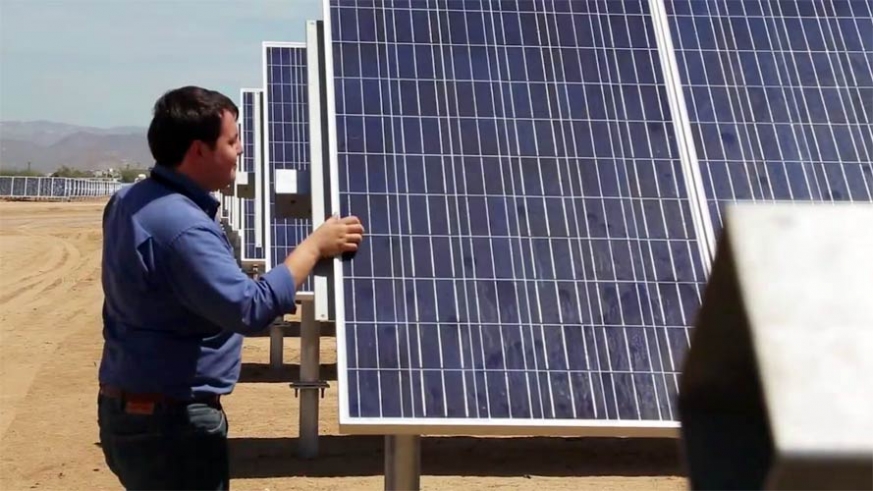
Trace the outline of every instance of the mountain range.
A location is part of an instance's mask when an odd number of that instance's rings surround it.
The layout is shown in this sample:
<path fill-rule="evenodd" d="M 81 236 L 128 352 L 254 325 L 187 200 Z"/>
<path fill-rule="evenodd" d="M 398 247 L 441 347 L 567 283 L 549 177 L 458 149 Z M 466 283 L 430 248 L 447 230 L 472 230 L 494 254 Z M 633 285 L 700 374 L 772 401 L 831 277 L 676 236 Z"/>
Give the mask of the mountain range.
<path fill-rule="evenodd" d="M 46 121 L 0 121 L 0 169 L 27 169 L 29 162 L 31 170 L 46 173 L 52 172 L 63 166 L 81 170 L 97 170 L 118 169 L 126 166 L 144 168 L 151 166 L 153 160 L 149 151 L 146 136 L 146 127 L 126 127 L 98 128 Z"/>

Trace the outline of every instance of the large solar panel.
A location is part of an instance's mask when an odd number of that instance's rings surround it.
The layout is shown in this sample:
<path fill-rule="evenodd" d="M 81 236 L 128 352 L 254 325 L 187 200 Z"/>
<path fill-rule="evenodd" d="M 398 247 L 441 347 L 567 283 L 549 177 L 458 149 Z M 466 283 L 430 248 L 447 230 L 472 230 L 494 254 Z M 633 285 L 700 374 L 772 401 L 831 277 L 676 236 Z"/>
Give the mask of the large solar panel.
<path fill-rule="evenodd" d="M 0 176 L 0 196 L 12 196 L 12 191 L 14 179 L 10 176 Z"/>
<path fill-rule="evenodd" d="M 311 219 L 277 217 L 275 181 L 276 171 L 282 169 L 308 170 L 309 166 L 309 150 L 308 131 L 306 43 L 280 42 L 264 42 L 263 48 L 265 127 L 265 176 L 266 194 L 265 212 L 266 270 L 270 269 L 283 261 L 294 248 L 311 233 Z M 310 276 L 300 290 L 312 291 Z"/>
<path fill-rule="evenodd" d="M 700 170 L 700 179 L 716 235 L 721 230 L 723 206 L 736 200 L 771 201 L 870 201 L 873 197 L 873 59 L 873 3 L 865 0 L 791 1 L 743 0 L 664 0 L 671 27 L 676 60 Z"/>
<path fill-rule="evenodd" d="M 261 167 L 261 126 L 258 118 L 259 112 L 259 89 L 242 89 L 240 94 L 241 100 L 241 111 L 240 124 L 243 152 L 240 171 L 248 173 L 251 179 L 256 179 L 256 168 Z M 264 256 L 262 248 L 258 246 L 257 233 L 257 206 L 256 198 L 247 198 L 239 197 L 241 215 L 240 219 L 241 259 L 245 261 L 263 260 Z"/>
<path fill-rule="evenodd" d="M 325 6 L 327 91 L 334 209 L 361 216 L 369 232 L 354 260 L 336 263 L 336 302 L 341 428 L 352 432 L 654 434 L 675 432 L 677 379 L 705 275 L 698 229 L 678 152 L 648 0 L 598 2 L 510 0 L 357 2 L 332 0 Z"/>

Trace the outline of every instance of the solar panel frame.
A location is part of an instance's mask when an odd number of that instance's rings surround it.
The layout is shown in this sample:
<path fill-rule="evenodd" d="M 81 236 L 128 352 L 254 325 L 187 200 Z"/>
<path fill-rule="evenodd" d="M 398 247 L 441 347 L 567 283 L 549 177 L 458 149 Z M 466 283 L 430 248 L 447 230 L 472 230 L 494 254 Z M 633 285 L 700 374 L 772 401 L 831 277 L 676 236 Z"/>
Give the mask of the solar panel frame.
<path fill-rule="evenodd" d="M 276 218 L 275 199 L 275 172 L 278 168 L 304 170 L 308 170 L 309 164 L 308 122 L 306 96 L 308 88 L 305 79 L 300 81 L 293 78 L 301 74 L 306 75 L 306 42 L 288 42 L 266 41 L 262 43 L 263 94 L 264 172 L 264 216 L 265 270 L 269 271 L 274 265 L 279 263 L 294 247 L 311 233 L 311 219 L 296 219 Z M 287 94 L 283 93 L 283 97 L 303 98 L 303 102 L 294 102 L 289 116 L 283 113 L 282 124 L 293 125 L 291 136 L 284 134 L 284 140 L 292 144 L 291 150 L 283 149 L 283 159 L 279 163 L 274 146 L 282 144 L 273 137 L 276 120 L 274 116 L 276 109 L 271 96 L 273 88 L 285 84 L 285 79 L 273 83 L 269 54 L 272 49 L 285 50 L 296 59 L 294 67 L 299 73 L 279 67 L 275 71 L 280 72 L 280 77 L 289 76 L 294 91 L 293 96 L 290 87 Z M 299 292 L 309 292 L 313 291 L 311 274 L 301 285 Z M 278 232 L 280 228 L 285 232 L 286 246 L 278 244 Z"/>
<path fill-rule="evenodd" d="M 557 434 L 600 435 L 675 436 L 679 424 L 675 421 L 627 420 L 612 420 L 520 419 L 477 419 L 442 417 L 437 418 L 419 417 L 410 418 L 400 417 L 351 417 L 349 395 L 346 389 L 349 385 L 347 338 L 349 334 L 344 303 L 346 297 L 343 271 L 344 265 L 341 259 L 337 257 L 334 261 L 334 300 L 336 304 L 335 314 L 339 370 L 340 402 L 339 418 L 341 431 L 356 433 L 387 434 L 414 433 L 439 433 L 456 434 L 460 433 L 495 434 Z M 339 184 L 336 176 L 340 176 L 337 140 L 336 94 L 334 70 L 334 52 L 336 48 L 331 41 L 331 46 L 325 50 L 326 78 L 331 82 L 325 84 L 325 90 L 329 151 L 328 160 L 331 177 L 331 206 L 334 211 L 342 210 Z M 332 41 L 331 2 L 324 1 L 325 38 Z M 700 238 L 700 224 L 692 220 L 695 237 Z M 674 156 L 674 160 L 687 166 L 687 159 Z M 700 251 L 705 250 L 705 245 L 698 243 L 696 248 Z M 692 187 L 685 179 L 686 193 Z M 672 120 L 667 118 L 664 125 L 672 124 Z M 655 45 L 660 53 L 660 40 Z M 653 19 L 652 29 L 658 30 Z M 694 210 L 695 206 L 689 205 L 689 209 Z M 701 271 L 706 268 L 701 264 Z M 373 2 L 363 2 L 369 5 Z"/>
<path fill-rule="evenodd" d="M 217 191 L 217 198 L 220 204 L 219 211 L 218 215 L 220 220 L 226 220 L 228 212 L 226 206 L 225 199 L 226 201 L 226 196 L 221 191 Z"/>
<path fill-rule="evenodd" d="M 326 104 L 324 62 L 325 40 L 324 23 L 320 20 L 311 20 L 306 23 L 307 66 L 308 94 L 309 138 L 312 226 L 314 230 L 323 224 L 331 207 L 330 176 L 325 158 L 331 152 L 324 135 L 328 134 L 326 123 L 327 118 L 324 109 Z M 312 272 L 314 319 L 319 322 L 328 322 L 334 318 L 334 301 L 329 280 L 334 277 L 333 264 L 330 260 L 322 260 L 317 263 Z"/>
<path fill-rule="evenodd" d="M 240 214 L 240 260 L 245 261 L 261 261 L 265 259 L 263 250 L 258 244 L 258 235 L 260 231 L 258 206 L 257 181 L 260 174 L 257 169 L 262 168 L 261 142 L 262 136 L 260 116 L 259 97 L 261 89 L 257 88 L 241 88 L 240 93 L 241 109 L 239 118 L 240 136 L 243 149 L 238 170 L 246 173 L 254 180 L 255 192 L 255 198 L 248 198 L 238 197 Z"/>
<path fill-rule="evenodd" d="M 260 259 L 265 260 L 264 246 L 265 242 L 265 215 L 264 206 L 265 182 L 264 136 L 263 125 L 264 121 L 263 112 L 263 88 L 257 88 L 255 95 L 256 146 L 257 158 L 254 172 L 255 186 L 255 241 L 257 247 L 260 248 Z"/>
<path fill-rule="evenodd" d="M 230 222 L 232 230 L 237 233 L 241 230 L 240 209 L 240 200 L 237 193 L 234 191 L 230 197 Z M 242 156 L 238 156 L 238 168 L 242 166 Z"/>
<path fill-rule="evenodd" d="M 708 226 L 709 249 L 714 251 L 721 228 L 724 207 L 737 201 L 830 203 L 838 201 L 873 202 L 873 40 L 873 8 L 866 2 L 837 0 L 829 3 L 702 0 L 698 2 L 664 0 L 665 15 L 670 23 L 676 61 L 676 88 L 681 91 L 684 108 L 677 114 L 688 121 L 687 135 L 694 140 L 697 154 L 694 165 Z"/>

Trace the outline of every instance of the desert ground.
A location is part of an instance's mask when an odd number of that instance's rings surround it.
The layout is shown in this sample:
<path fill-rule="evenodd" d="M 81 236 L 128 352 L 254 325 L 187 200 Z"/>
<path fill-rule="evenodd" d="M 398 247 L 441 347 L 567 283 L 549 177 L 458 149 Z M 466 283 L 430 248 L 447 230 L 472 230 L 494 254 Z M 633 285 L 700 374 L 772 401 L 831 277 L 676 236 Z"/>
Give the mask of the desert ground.
<path fill-rule="evenodd" d="M 78 490 L 121 489 L 105 465 L 99 445 L 96 418 L 96 378 L 101 348 L 100 219 L 104 201 L 63 203 L 0 202 L 0 446 L 0 490 Z M 320 408 L 320 456 L 310 461 L 296 458 L 298 402 L 288 384 L 299 371 L 298 339 L 285 340 L 285 369 L 269 369 L 269 337 L 247 338 L 243 354 L 243 376 L 234 393 L 225 399 L 230 426 L 232 488 L 251 490 L 342 489 L 369 490 L 383 489 L 382 438 L 338 434 L 335 347 L 334 338 L 322 339 L 322 372 L 332 381 Z M 641 440 L 552 438 L 477 438 L 460 436 L 423 438 L 421 489 L 656 490 L 687 489 L 677 440 Z"/>

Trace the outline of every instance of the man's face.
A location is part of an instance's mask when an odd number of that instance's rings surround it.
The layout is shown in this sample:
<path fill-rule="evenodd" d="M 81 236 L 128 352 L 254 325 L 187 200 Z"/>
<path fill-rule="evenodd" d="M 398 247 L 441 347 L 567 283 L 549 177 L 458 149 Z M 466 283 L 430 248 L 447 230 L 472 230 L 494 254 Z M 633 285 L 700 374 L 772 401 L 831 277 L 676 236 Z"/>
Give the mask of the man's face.
<path fill-rule="evenodd" d="M 225 111 L 222 117 L 222 125 L 221 132 L 215 143 L 214 150 L 205 145 L 204 155 L 205 159 L 205 172 L 209 178 L 211 190 L 223 189 L 234 183 L 238 156 L 242 154 L 242 148 L 237 123 L 232 113 Z"/>

